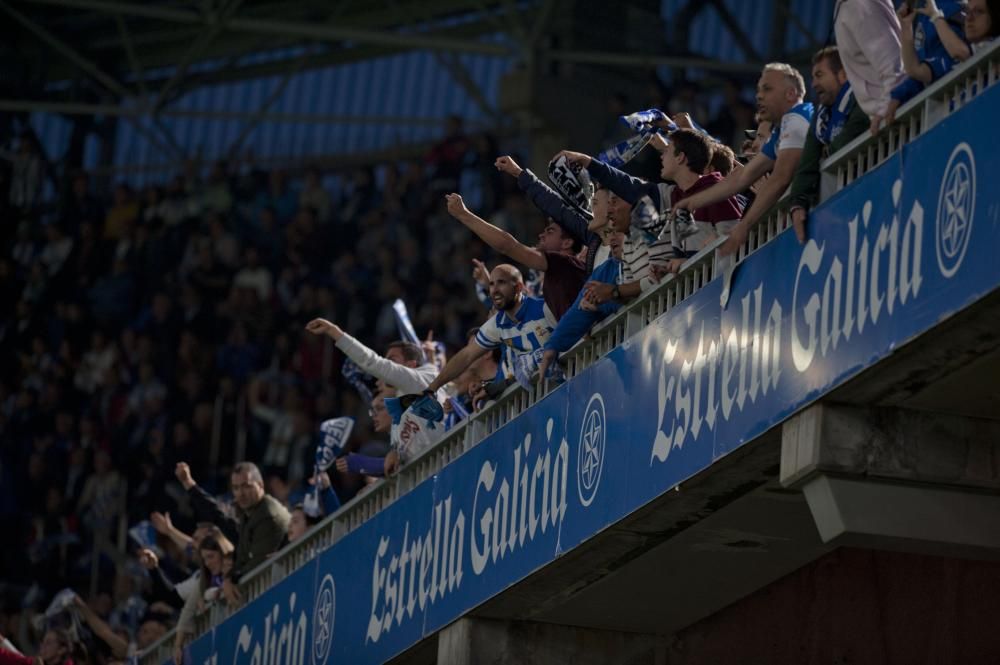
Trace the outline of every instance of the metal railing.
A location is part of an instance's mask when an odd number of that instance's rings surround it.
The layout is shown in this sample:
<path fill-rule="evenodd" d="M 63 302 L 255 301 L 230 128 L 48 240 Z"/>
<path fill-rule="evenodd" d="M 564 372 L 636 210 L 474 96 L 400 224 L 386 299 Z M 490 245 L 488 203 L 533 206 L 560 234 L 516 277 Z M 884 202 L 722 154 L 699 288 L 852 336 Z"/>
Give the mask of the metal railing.
<path fill-rule="evenodd" d="M 242 578 L 240 588 L 245 602 L 249 602 L 418 485 L 434 475 L 452 461 L 521 414 L 547 394 L 559 388 L 546 383 L 527 390 L 517 385 L 510 386 L 499 398 L 450 431 L 440 442 L 400 469 L 394 477 L 377 482 L 315 526 L 297 542 L 288 546 Z M 753 227 L 735 257 L 720 259 L 716 250 L 723 241 L 719 239 L 685 262 L 678 274 L 666 277 L 661 283 L 598 324 L 585 337 L 561 357 L 569 381 L 638 332 L 719 277 L 728 278 L 737 265 L 791 226 L 786 202 L 783 198 Z M 1000 69 L 1000 42 L 955 69 L 948 77 L 934 84 L 900 109 L 896 123 L 872 137 L 866 132 L 822 163 L 821 200 L 830 197 L 879 165 L 932 126 L 966 104 L 987 86 L 996 83 Z M 171 655 L 174 633 L 170 632 L 148 650 L 141 661 L 144 665 L 157 665 Z M 218 604 L 196 618 L 195 635 L 200 635 L 230 614 Z"/>

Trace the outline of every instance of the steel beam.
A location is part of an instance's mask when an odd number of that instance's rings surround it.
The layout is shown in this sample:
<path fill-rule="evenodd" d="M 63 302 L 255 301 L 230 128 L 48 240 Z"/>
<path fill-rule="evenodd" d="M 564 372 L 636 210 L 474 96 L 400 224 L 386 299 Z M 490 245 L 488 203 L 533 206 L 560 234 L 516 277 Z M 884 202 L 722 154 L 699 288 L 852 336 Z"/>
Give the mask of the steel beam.
<path fill-rule="evenodd" d="M 544 53 L 544 57 L 565 62 L 611 66 L 638 67 L 648 67 L 663 66 L 685 68 L 689 67 L 712 71 L 734 73 L 750 73 L 759 74 L 764 63 L 760 61 L 743 63 L 696 57 L 678 56 L 650 55 L 635 53 L 557 50 Z"/>
<path fill-rule="evenodd" d="M 121 15 L 116 15 L 115 20 L 117 29 L 136 82 L 141 97 L 145 97 L 149 94 L 144 81 L 145 73 L 141 65 L 135 52 L 133 43 L 129 32 L 124 20 Z"/>
<path fill-rule="evenodd" d="M 455 53 L 435 53 L 436 60 L 444 67 L 459 86 L 463 88 L 480 109 L 488 116 L 496 120 L 500 119 L 500 113 L 488 100 L 465 66 L 459 60 Z"/>
<path fill-rule="evenodd" d="M 169 80 L 161 88 L 153 104 L 154 113 L 159 112 L 167 101 L 167 96 L 173 88 L 183 80 L 187 73 L 189 67 L 196 59 L 201 57 L 224 28 L 226 23 L 238 9 L 244 0 L 231 0 L 222 6 L 217 18 L 210 20 L 206 29 L 185 52 Z"/>
<path fill-rule="evenodd" d="M 738 21 L 731 13 L 722 0 L 708 0 L 716 11 L 725 26 L 748 59 L 758 61 L 763 60 L 762 55 L 758 52 Z"/>
<path fill-rule="evenodd" d="M 441 127 L 442 118 L 380 115 L 353 115 L 290 113 L 265 113 L 261 118 L 261 122 L 295 123 L 308 124 L 384 124 Z M 147 109 L 139 107 L 126 107 L 112 105 L 55 102 L 40 100 L 0 100 L 0 111 L 9 112 L 44 112 L 67 115 L 87 115 L 114 116 L 128 118 L 139 118 L 147 115 Z M 218 120 L 247 120 L 258 116 L 254 111 L 166 109 L 159 115 L 163 117 L 178 118 L 196 118 Z"/>
<path fill-rule="evenodd" d="M 278 99 L 298 72 L 302 62 L 300 59 L 299 67 L 289 69 L 261 105 L 251 116 L 247 118 L 246 123 L 240 133 L 230 146 L 227 152 L 231 157 L 235 157 L 245 141 L 265 118 L 268 110 Z"/>
<path fill-rule="evenodd" d="M 41 26 L 6 3 L 0 0 L 0 10 L 10 16 L 41 41 L 75 65 L 90 76 L 108 90 L 119 97 L 128 97 L 128 90 L 115 79 L 73 48 Z"/>
<path fill-rule="evenodd" d="M 499 56 L 510 54 L 509 48 L 499 44 L 449 39 L 416 33 L 403 33 L 384 30 L 380 31 L 359 29 L 323 24 L 239 17 L 227 21 L 226 31 L 271 35 L 283 35 L 320 41 L 364 43 L 422 49 L 468 52 Z M 204 17 L 196 12 L 151 5 L 144 5 L 116 0 L 24 0 L 31 3 L 92 10 L 114 14 L 137 16 L 187 24 L 204 24 Z"/>

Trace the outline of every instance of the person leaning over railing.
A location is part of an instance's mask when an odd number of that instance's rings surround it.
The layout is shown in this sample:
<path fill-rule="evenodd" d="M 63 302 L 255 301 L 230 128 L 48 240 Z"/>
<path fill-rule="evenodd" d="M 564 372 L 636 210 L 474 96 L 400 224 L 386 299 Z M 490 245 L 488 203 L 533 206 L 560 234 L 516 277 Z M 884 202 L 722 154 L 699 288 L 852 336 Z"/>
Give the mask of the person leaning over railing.
<path fill-rule="evenodd" d="M 869 119 L 857 102 L 841 61 L 837 47 L 831 46 L 822 49 L 814 55 L 811 84 L 818 104 L 813 116 L 800 161 L 791 184 L 789 196 L 790 211 L 796 232 L 800 238 L 805 237 L 805 226 L 808 210 L 818 201 L 820 182 L 820 163 L 826 156 L 835 152 L 868 129 L 870 125 Z"/>
<path fill-rule="evenodd" d="M 555 222 L 548 222 L 538 237 L 538 244 L 533 248 L 521 243 L 509 233 L 491 224 L 470 211 L 459 194 L 451 193 L 445 196 L 449 214 L 474 233 L 494 250 L 505 255 L 527 268 L 544 272 L 543 299 L 557 320 L 561 318 L 582 286 L 586 277 L 584 262 L 576 256 L 582 248 L 581 242 Z"/>
<path fill-rule="evenodd" d="M 600 304 L 595 304 L 586 297 L 593 291 L 582 289 L 570 309 L 557 325 L 545 346 L 542 358 L 539 364 L 538 381 L 542 382 L 546 377 L 550 364 L 558 360 L 559 354 L 568 350 L 592 328 L 594 324 L 616 312 L 621 306 L 614 298 Z M 624 233 L 609 227 L 604 235 L 612 255 L 592 272 L 589 284 L 605 284 L 616 287 L 621 277 L 621 261 L 624 238 Z"/>
<path fill-rule="evenodd" d="M 925 86 L 939 79 L 952 69 L 959 53 L 967 49 L 958 49 L 958 42 L 964 40 L 964 35 L 958 40 L 941 40 L 939 26 L 950 24 L 948 28 L 952 33 L 962 33 L 964 3 L 957 0 L 941 0 L 942 12 L 935 3 L 933 14 L 925 0 L 920 0 L 921 7 L 917 9 L 918 0 L 906 0 L 898 12 L 901 25 L 901 56 L 907 78 L 892 90 L 890 103 L 885 118 L 886 127 L 891 125 L 900 106 L 923 90 Z"/>
<path fill-rule="evenodd" d="M 937 30 L 938 36 L 950 55 L 958 62 L 963 62 L 995 39 L 1000 35 L 1000 0 L 968 0 L 965 7 L 964 36 L 953 28 L 951 24 L 940 10 L 935 0 L 926 0 L 925 4 L 917 8 L 917 12 L 929 17 Z"/>
<path fill-rule="evenodd" d="M 232 540 L 235 534 L 236 555 L 232 573 L 224 578 L 222 589 L 227 602 L 235 606 L 241 599 L 236 585 L 242 575 L 265 560 L 268 555 L 280 549 L 285 537 L 290 517 L 286 508 L 278 501 L 265 493 L 262 476 L 254 463 L 240 462 L 234 466 L 231 475 L 231 485 L 237 510 L 238 518 L 232 517 L 225 512 L 219 502 L 196 484 L 186 463 L 181 462 L 176 465 L 175 474 L 188 494 L 197 518 L 217 525 L 226 537 Z"/>
<path fill-rule="evenodd" d="M 504 155 L 497 158 L 495 165 L 497 169 L 517 179 L 518 186 L 535 206 L 549 217 L 567 233 L 588 248 L 584 260 L 585 273 L 589 274 L 608 257 L 608 252 L 600 236 L 588 228 L 591 221 L 587 216 L 586 212 L 568 204 L 560 195 L 538 178 L 530 169 L 522 169 L 511 156 Z M 593 219 L 602 224 L 607 216 L 607 192 L 597 188 L 592 195 L 589 212 Z"/>
<path fill-rule="evenodd" d="M 844 68 L 859 105 L 870 118 L 871 133 L 876 133 L 888 111 L 892 90 L 905 79 L 900 52 L 900 23 L 891 0 L 838 0 L 834 10 L 834 31 Z"/>
<path fill-rule="evenodd" d="M 233 544 L 223 535 L 203 537 L 198 550 L 201 563 L 197 588 L 186 599 L 178 621 L 174 644 L 175 662 L 182 663 L 182 650 L 189 639 L 194 636 L 194 616 L 206 608 L 207 604 L 218 600 L 223 588 L 225 578 L 231 567 L 234 550 Z"/>
<path fill-rule="evenodd" d="M 813 112 L 812 104 L 804 102 L 805 84 L 801 74 L 787 63 L 770 63 L 765 66 L 757 85 L 757 100 L 761 119 L 771 121 L 774 127 L 770 137 L 761 150 L 743 169 L 735 171 L 716 185 L 675 203 L 674 209 L 697 210 L 715 202 L 724 200 L 750 188 L 759 178 L 769 171 L 770 175 L 756 193 L 755 199 L 740 221 L 730 229 L 728 240 L 720 247 L 720 255 L 734 254 L 747 238 L 750 229 L 780 198 L 789 185 L 799 164 Z"/>
<path fill-rule="evenodd" d="M 336 346 L 365 373 L 374 377 L 381 383 L 380 388 L 386 385 L 395 387 L 402 393 L 421 393 L 439 372 L 437 365 L 432 361 L 425 358 L 425 354 L 418 344 L 405 341 L 396 341 L 389 344 L 384 357 L 380 355 L 344 331 L 337 325 L 325 319 L 317 318 L 310 321 L 306 326 L 307 331 L 316 335 L 325 335 L 334 340 Z M 444 399 L 443 393 L 438 399 Z"/>
<path fill-rule="evenodd" d="M 490 293 L 495 312 L 479 329 L 474 338 L 447 362 L 445 367 L 423 392 L 423 396 L 409 407 L 416 415 L 432 422 L 440 422 L 444 419 L 443 409 L 436 400 L 437 391 L 458 377 L 479 358 L 497 348 L 503 348 L 503 362 L 498 372 L 504 378 L 532 374 L 535 368 L 527 371 L 536 358 L 540 359 L 542 348 L 556 324 L 555 318 L 543 300 L 526 295 L 523 277 L 517 267 L 502 263 L 494 268 L 490 276 Z"/>

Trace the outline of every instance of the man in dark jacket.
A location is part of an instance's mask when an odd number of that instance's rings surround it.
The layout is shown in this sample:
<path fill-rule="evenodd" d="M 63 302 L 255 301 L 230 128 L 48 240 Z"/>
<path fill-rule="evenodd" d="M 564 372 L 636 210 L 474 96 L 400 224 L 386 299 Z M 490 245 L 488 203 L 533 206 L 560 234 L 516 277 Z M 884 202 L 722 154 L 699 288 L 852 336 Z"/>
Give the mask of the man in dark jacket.
<path fill-rule="evenodd" d="M 265 493 L 262 476 L 257 466 L 249 462 L 242 462 L 235 465 L 231 474 L 231 486 L 237 508 L 237 517 L 229 516 L 217 500 L 196 484 L 186 463 L 177 463 L 175 474 L 188 493 L 198 521 L 213 522 L 237 545 L 232 573 L 224 585 L 224 593 L 231 604 L 237 597 L 233 583 L 238 582 L 240 576 L 264 561 L 267 556 L 279 549 L 285 538 L 290 518 L 288 510 L 278 501 Z"/>
<path fill-rule="evenodd" d="M 813 115 L 800 161 L 790 186 L 790 198 L 792 219 L 800 238 L 804 236 L 805 223 L 809 208 L 818 201 L 820 184 L 820 162 L 827 156 L 834 153 L 869 128 L 869 119 L 855 99 L 837 48 L 832 46 L 820 50 L 813 57 L 812 84 L 818 108 Z"/>
<path fill-rule="evenodd" d="M 592 200 L 593 222 L 574 207 L 567 204 L 565 200 L 528 169 L 523 169 L 509 156 L 498 157 L 495 163 L 497 169 L 517 179 L 517 184 L 533 204 L 564 231 L 568 235 L 588 249 L 584 259 L 584 274 L 588 275 L 609 256 L 609 250 L 602 242 L 602 237 L 591 229 L 603 227 L 607 221 L 607 192 L 596 191 Z"/>

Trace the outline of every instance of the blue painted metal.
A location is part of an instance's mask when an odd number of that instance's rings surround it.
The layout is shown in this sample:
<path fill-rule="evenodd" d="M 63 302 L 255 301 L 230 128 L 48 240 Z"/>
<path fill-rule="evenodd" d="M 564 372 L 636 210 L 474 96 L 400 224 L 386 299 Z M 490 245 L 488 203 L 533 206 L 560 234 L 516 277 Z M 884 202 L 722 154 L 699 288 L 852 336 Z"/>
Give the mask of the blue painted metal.
<path fill-rule="evenodd" d="M 684 481 L 1000 286 L 995 247 L 1000 239 L 1000 191 L 990 185 L 998 168 L 1000 86 L 993 87 L 816 210 L 809 243 L 802 247 L 788 231 L 751 256 L 736 271 L 727 306 L 720 305 L 722 279 L 714 281 L 329 548 L 314 561 L 197 642 L 192 649 L 224 662 L 379 663 L 402 651 Z M 335 587 L 336 602 L 322 595 L 326 576 Z"/>

